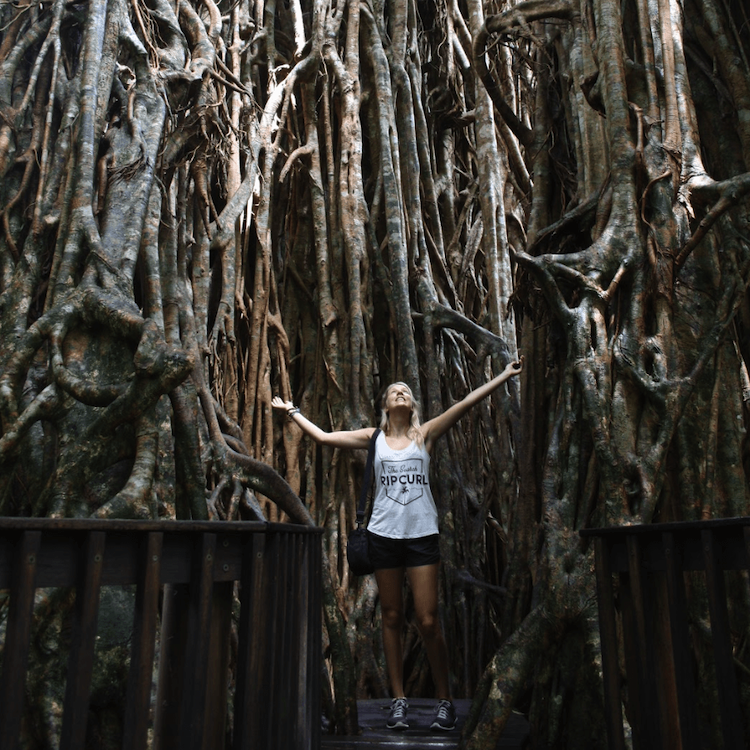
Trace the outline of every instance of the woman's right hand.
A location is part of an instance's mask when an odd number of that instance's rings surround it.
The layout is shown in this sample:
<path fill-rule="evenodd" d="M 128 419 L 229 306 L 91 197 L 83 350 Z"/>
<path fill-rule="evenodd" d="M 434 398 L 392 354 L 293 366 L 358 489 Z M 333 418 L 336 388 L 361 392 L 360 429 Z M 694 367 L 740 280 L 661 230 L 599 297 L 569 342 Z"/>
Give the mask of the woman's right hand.
<path fill-rule="evenodd" d="M 278 396 L 274 396 L 271 402 L 273 409 L 282 410 L 286 412 L 295 407 L 292 401 L 285 401 Z"/>

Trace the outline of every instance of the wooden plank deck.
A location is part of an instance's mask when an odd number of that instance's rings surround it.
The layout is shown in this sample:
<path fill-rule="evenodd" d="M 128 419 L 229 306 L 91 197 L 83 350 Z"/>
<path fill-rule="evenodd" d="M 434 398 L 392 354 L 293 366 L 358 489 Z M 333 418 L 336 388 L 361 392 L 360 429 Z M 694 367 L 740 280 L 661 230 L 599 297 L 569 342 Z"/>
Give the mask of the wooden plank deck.
<path fill-rule="evenodd" d="M 468 714 L 471 700 L 454 700 L 457 713 L 457 726 L 453 731 L 436 733 L 430 730 L 436 701 L 428 699 L 409 699 L 409 715 L 410 729 L 403 731 L 395 731 L 385 728 L 390 703 L 389 699 L 358 701 L 359 723 L 362 730 L 361 736 L 353 737 L 322 735 L 322 750 L 387 750 L 391 748 L 399 748 L 411 750 L 455 750 L 458 745 L 461 730 Z M 513 714 L 497 746 L 490 750 L 522 750 L 527 746 L 528 724 L 522 715 Z"/>

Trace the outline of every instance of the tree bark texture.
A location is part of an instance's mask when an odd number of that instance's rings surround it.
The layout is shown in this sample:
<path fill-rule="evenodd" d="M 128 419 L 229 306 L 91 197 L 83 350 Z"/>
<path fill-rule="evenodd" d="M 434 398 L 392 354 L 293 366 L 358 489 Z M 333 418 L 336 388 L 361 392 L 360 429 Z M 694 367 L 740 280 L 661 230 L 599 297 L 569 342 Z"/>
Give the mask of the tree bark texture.
<path fill-rule="evenodd" d="M 379 420 L 379 397 L 390 381 L 407 380 L 422 402 L 424 419 L 439 413 L 523 353 L 527 362 L 522 378 L 473 409 L 435 448 L 432 480 L 441 521 L 443 625 L 450 647 L 454 693 L 477 697 L 462 742 L 471 749 L 494 747 L 512 708 L 529 713 L 535 747 L 600 748 L 603 738 L 592 554 L 576 533 L 587 526 L 746 515 L 750 496 L 750 377 L 750 19 L 743 0 L 529 0 L 511 5 L 458 0 L 323 1 L 99 0 L 21 2 L 0 5 L 0 511 L 3 515 L 285 520 L 325 526 L 327 699 L 333 731 L 357 733 L 356 699 L 387 692 L 374 585 L 349 576 L 344 555 L 365 457 L 317 447 L 270 413 L 273 394 L 292 400 L 323 429 L 357 428 Z M 432 690 L 417 631 L 405 630 L 407 689 L 414 695 Z M 35 710 L 53 714 L 54 691 L 40 666 Z M 40 634 L 62 628 L 51 605 L 39 609 Z M 750 596 L 737 596 L 735 623 L 747 622 Z M 696 591 L 694 606 L 698 653 L 704 604 Z M 737 628 L 736 658 L 748 668 L 741 626 Z"/>

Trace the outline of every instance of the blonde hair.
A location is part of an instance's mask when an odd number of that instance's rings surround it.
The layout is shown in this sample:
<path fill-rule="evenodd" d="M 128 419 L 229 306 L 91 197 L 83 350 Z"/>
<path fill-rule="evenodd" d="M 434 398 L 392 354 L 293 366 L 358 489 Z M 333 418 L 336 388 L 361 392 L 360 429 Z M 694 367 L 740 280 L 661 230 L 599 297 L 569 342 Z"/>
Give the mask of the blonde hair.
<path fill-rule="evenodd" d="M 408 384 L 400 381 L 389 384 L 384 393 L 382 399 L 382 408 L 379 428 L 387 435 L 390 429 L 390 421 L 386 407 L 386 403 L 389 392 L 395 387 L 400 386 L 406 390 L 411 400 L 412 407 L 410 417 L 410 426 L 407 435 L 420 446 L 423 440 L 420 428 L 420 406 Z"/>

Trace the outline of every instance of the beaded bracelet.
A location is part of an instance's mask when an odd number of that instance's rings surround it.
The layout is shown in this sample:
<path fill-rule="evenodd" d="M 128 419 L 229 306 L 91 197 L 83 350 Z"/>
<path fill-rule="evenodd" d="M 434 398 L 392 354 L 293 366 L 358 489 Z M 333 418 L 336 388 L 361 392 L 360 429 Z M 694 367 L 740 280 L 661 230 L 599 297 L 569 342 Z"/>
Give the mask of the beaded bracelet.
<path fill-rule="evenodd" d="M 293 407 L 287 410 L 287 417 L 289 421 L 293 421 L 293 417 L 295 414 L 300 413 L 300 411 L 299 407 L 293 406 Z"/>

